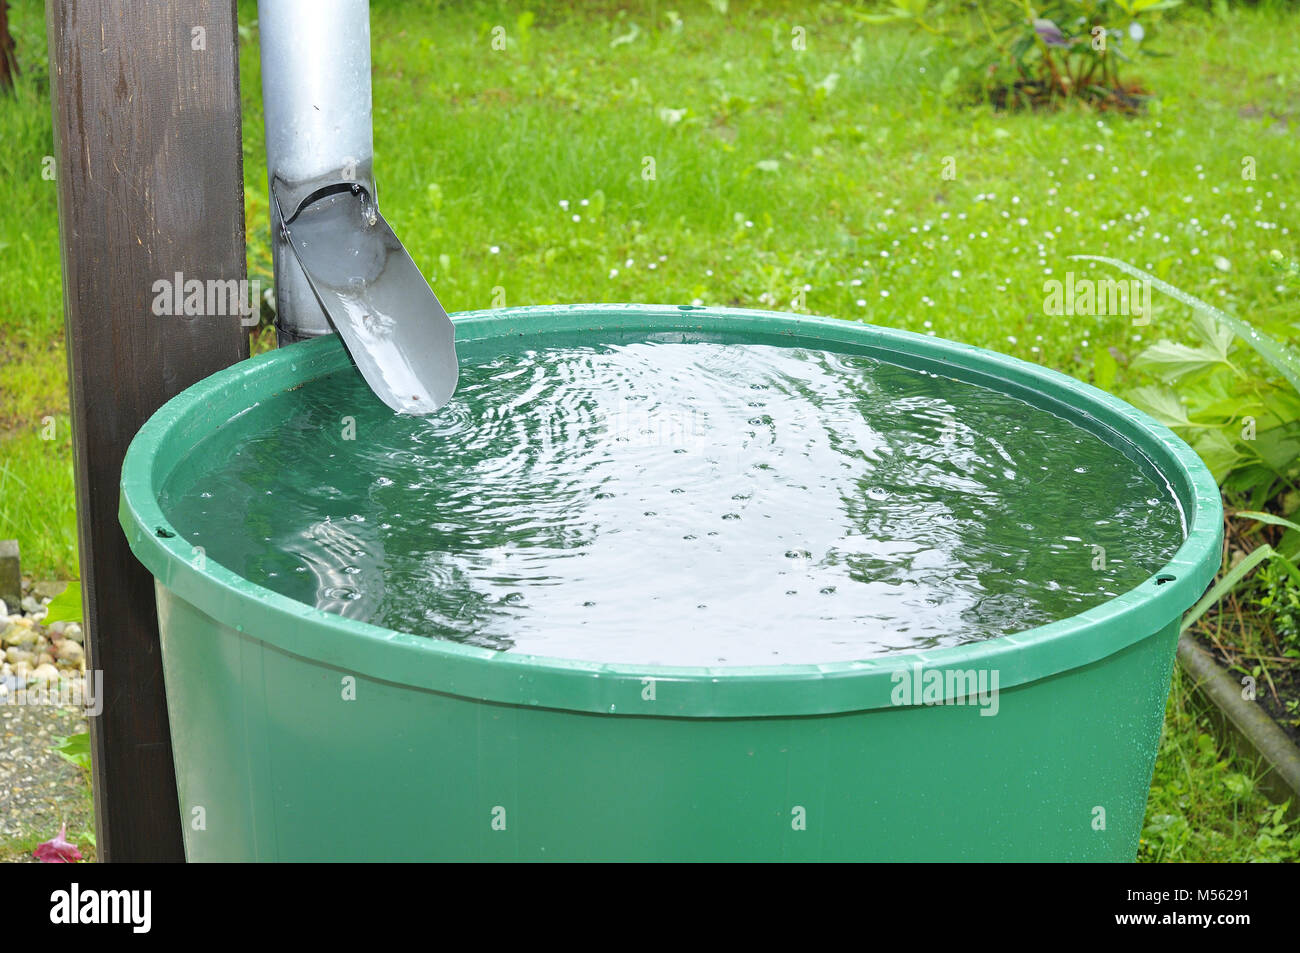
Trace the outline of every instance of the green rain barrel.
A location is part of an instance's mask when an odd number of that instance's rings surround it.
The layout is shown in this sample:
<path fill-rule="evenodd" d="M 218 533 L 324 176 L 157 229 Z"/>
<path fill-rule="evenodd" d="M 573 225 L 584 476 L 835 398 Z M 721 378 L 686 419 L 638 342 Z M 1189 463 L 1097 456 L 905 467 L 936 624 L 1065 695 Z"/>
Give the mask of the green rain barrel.
<path fill-rule="evenodd" d="M 577 305 L 466 313 L 455 318 L 462 358 L 479 344 L 502 352 L 544 344 L 548 336 L 783 344 L 867 353 L 879 360 L 992 388 L 1054 413 L 1147 461 L 1163 477 L 1184 512 L 1185 540 L 1161 570 L 1131 590 L 1070 618 L 976 643 L 850 662 L 752 667 L 654 667 L 554 659 L 411 635 L 326 612 L 251 583 L 203 554 L 164 516 L 158 493 L 174 468 L 217 428 L 240 428 L 244 411 L 313 379 L 347 368 L 349 357 L 333 335 L 263 355 L 213 375 L 170 401 L 141 428 L 124 460 L 120 520 L 135 554 L 154 576 L 169 713 L 188 860 L 1132 860 L 1136 854 L 1183 612 L 1202 594 L 1220 565 L 1221 505 L 1215 482 L 1195 454 L 1167 429 L 1118 399 L 1039 365 L 940 339 L 839 320 L 750 311 L 663 306 Z M 998 674 L 996 715 L 966 702 L 980 672 Z M 937 690 L 902 699 L 895 689 L 908 680 Z"/>

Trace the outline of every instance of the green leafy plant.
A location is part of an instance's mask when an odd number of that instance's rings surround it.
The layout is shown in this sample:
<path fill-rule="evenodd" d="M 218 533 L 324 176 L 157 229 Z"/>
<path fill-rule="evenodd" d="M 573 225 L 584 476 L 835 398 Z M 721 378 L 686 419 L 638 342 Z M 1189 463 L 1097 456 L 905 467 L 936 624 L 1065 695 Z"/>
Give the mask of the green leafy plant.
<path fill-rule="evenodd" d="M 55 737 L 55 743 L 51 749 L 61 757 L 81 770 L 89 772 L 91 768 L 91 752 L 89 735 L 86 731 L 64 737 Z"/>
<path fill-rule="evenodd" d="M 1249 510 L 1260 511 L 1271 505 L 1288 517 L 1300 507 L 1300 349 L 1275 339 L 1244 320 L 1195 297 L 1126 262 L 1100 256 L 1080 255 L 1072 258 L 1102 262 L 1142 281 L 1192 308 L 1193 345 L 1163 339 L 1137 354 L 1130 367 L 1152 380 L 1124 394 L 1131 402 L 1174 430 L 1199 452 L 1228 497 Z M 1242 351 L 1243 342 L 1263 360 L 1263 374 L 1250 361 L 1250 350 Z"/>
<path fill-rule="evenodd" d="M 1300 583 L 1286 567 L 1271 564 L 1263 567 L 1259 575 L 1259 592 L 1255 603 L 1259 611 L 1268 616 L 1284 657 L 1300 659 Z"/>
<path fill-rule="evenodd" d="M 83 614 L 81 585 L 79 581 L 71 581 L 64 590 L 51 600 L 47 607 L 47 613 L 42 622 L 47 626 L 60 622 L 81 622 Z"/>
<path fill-rule="evenodd" d="M 1182 624 L 1182 631 L 1188 631 L 1207 610 L 1240 584 L 1260 564 L 1271 560 L 1276 562 L 1286 571 L 1293 583 L 1300 584 L 1300 571 L 1295 564 L 1296 554 L 1284 555 L 1265 542 L 1254 549 L 1226 572 L 1185 615 Z M 1266 513 L 1242 511 L 1233 515 L 1240 518 L 1247 518 L 1266 523 L 1283 525 L 1296 532 L 1300 532 L 1300 525 Z"/>
<path fill-rule="evenodd" d="M 1151 15 L 1179 5 L 1182 0 L 1055 0 L 1035 6 L 1026 0 L 896 0 L 883 12 L 848 11 L 857 18 L 868 23 L 905 23 L 943 43 L 954 62 L 943 79 L 944 91 L 971 90 L 998 108 L 1038 108 L 1077 98 L 1100 106 L 1131 111 L 1139 107 L 1146 95 L 1137 84 L 1124 82 L 1119 75 L 1120 64 L 1133 62 L 1130 54 L 1157 55 L 1147 44 Z"/>
<path fill-rule="evenodd" d="M 82 588 L 79 581 L 73 581 L 49 603 L 43 623 L 48 626 L 60 622 L 81 622 L 83 617 L 82 598 Z M 86 773 L 91 770 L 91 756 L 90 739 L 87 731 L 64 737 L 56 737 L 51 750 Z"/>

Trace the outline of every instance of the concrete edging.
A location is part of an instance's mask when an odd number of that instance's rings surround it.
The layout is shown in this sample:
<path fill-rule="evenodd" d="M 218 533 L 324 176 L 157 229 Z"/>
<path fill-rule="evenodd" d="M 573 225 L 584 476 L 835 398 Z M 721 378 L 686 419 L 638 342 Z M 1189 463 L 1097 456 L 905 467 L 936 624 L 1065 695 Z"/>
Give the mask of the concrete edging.
<path fill-rule="evenodd" d="M 1225 731 L 1226 739 L 1239 757 L 1259 762 L 1263 768 L 1259 781 L 1259 786 L 1277 801 L 1290 801 L 1289 815 L 1300 818 L 1300 749 L 1260 706 L 1243 698 L 1240 683 L 1186 634 L 1179 639 L 1177 654 L 1179 664 L 1192 680 L 1194 688 L 1212 706 L 1211 714 Z"/>

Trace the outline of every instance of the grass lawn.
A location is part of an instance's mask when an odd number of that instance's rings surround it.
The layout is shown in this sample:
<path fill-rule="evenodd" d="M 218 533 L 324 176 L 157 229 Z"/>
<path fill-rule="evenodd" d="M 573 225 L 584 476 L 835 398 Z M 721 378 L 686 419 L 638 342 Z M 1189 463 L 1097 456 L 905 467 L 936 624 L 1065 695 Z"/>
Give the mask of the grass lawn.
<path fill-rule="evenodd" d="M 1293 256 L 1300 171 L 1300 49 L 1293 40 L 1300 15 L 1242 8 L 1223 23 L 1190 12 L 1166 24 L 1158 45 L 1170 58 L 1139 60 L 1135 74 L 1159 97 L 1137 118 L 1069 108 L 1050 114 L 1009 114 L 955 105 L 941 88 L 950 64 L 925 37 L 853 21 L 832 5 L 678 3 L 550 5 L 531 15 L 518 6 L 372 0 L 376 168 L 382 208 L 449 311 L 553 302 L 607 301 L 691 303 L 799 310 L 936 334 L 1036 361 L 1122 394 L 1134 384 L 1125 365 L 1135 352 L 1158 338 L 1187 339 L 1188 313 L 1170 300 L 1157 300 L 1151 324 L 1136 328 L 1126 317 L 1053 317 L 1043 314 L 1046 279 L 1118 276 L 1065 256 L 1083 252 L 1127 259 L 1285 338 L 1298 331 L 1267 258 L 1273 247 Z M 15 100 L 0 102 L 0 170 L 21 214 L 0 218 L 0 535 L 19 537 L 29 571 L 44 577 L 76 572 L 54 183 L 42 178 L 43 157 L 53 152 L 44 75 L 43 11 L 39 0 L 15 0 L 11 14 L 25 75 Z M 1250 770 L 1225 760 L 1190 707 L 1177 676 L 1140 856 L 1145 860 L 1296 859 L 1300 843 L 1250 782 Z M 255 2 L 241 0 L 245 180 L 251 276 L 270 282 Z M 792 49 L 793 27 L 803 27 L 807 50 Z M 496 26 L 505 28 L 506 50 L 492 48 Z M 1244 157 L 1252 159 L 1256 179 L 1242 178 Z"/>

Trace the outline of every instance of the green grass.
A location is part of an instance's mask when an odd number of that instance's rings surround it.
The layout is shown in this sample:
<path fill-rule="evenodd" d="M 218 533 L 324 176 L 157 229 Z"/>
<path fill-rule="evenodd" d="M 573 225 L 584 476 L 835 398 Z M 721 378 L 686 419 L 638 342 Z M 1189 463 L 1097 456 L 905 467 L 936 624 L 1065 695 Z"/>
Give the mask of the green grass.
<path fill-rule="evenodd" d="M 1272 803 L 1256 784 L 1259 773 L 1255 765 L 1241 763 L 1229 755 L 1224 744 L 1216 738 L 1202 705 L 1192 693 L 1188 677 L 1176 670 L 1167 710 L 1163 737 L 1155 769 L 1138 859 L 1149 862 L 1295 862 L 1300 860 L 1300 821 L 1286 819 L 1284 806 Z"/>
<path fill-rule="evenodd" d="M 65 414 L 44 418 L 50 422 L 21 430 L 0 442 L 0 538 L 19 539 L 24 572 L 35 573 L 37 578 L 67 578 L 76 575 L 76 514 L 69 418 Z"/>
<path fill-rule="evenodd" d="M 1118 354 L 1117 392 L 1132 384 L 1123 361 L 1157 338 L 1184 339 L 1188 316 L 1172 302 L 1159 299 L 1151 326 L 1136 329 L 1123 317 L 1047 317 L 1043 305 L 1047 278 L 1109 276 L 1065 257 L 1078 252 L 1126 258 L 1286 338 L 1298 332 L 1266 257 L 1273 247 L 1295 256 L 1296 197 L 1300 180 L 1300 51 L 1294 42 L 1296 14 L 1239 8 L 1226 23 L 1188 12 L 1167 25 L 1159 45 L 1173 57 L 1139 62 L 1135 74 L 1159 96 L 1145 116 L 1125 117 L 1069 108 L 1055 114 L 1003 114 L 956 107 L 941 94 L 945 57 L 923 37 L 846 20 L 831 4 L 733 4 L 729 14 L 703 2 L 545 6 L 530 20 L 518 6 L 378 0 L 372 2 L 376 167 L 381 206 L 449 310 L 577 301 L 693 302 L 814 312 L 920 331 L 994 348 L 1092 381 L 1099 354 Z M 47 99 L 38 80 L 44 53 L 39 0 L 16 0 L 12 15 L 27 73 L 14 101 L 0 103 L 0 169 L 23 215 L 0 217 L 0 393 L 13 437 L 0 438 L 0 537 L 18 535 L 33 573 L 52 576 L 76 567 L 65 445 L 36 441 L 41 416 L 64 411 L 55 191 L 41 176 L 41 157 L 52 152 Z M 1176 685 L 1157 771 L 1143 858 L 1184 860 L 1297 854 L 1259 841 L 1272 828 L 1259 793 L 1223 787 L 1239 771 L 1197 739 L 1205 732 Z M 240 0 L 245 176 L 251 275 L 268 282 L 266 187 L 254 2 Z M 807 51 L 791 49 L 795 25 L 805 28 Z M 1242 179 L 1242 158 L 1253 158 L 1257 180 Z M 507 49 L 493 50 L 495 27 L 505 30 Z M 942 175 L 949 156 L 957 177 Z"/>

